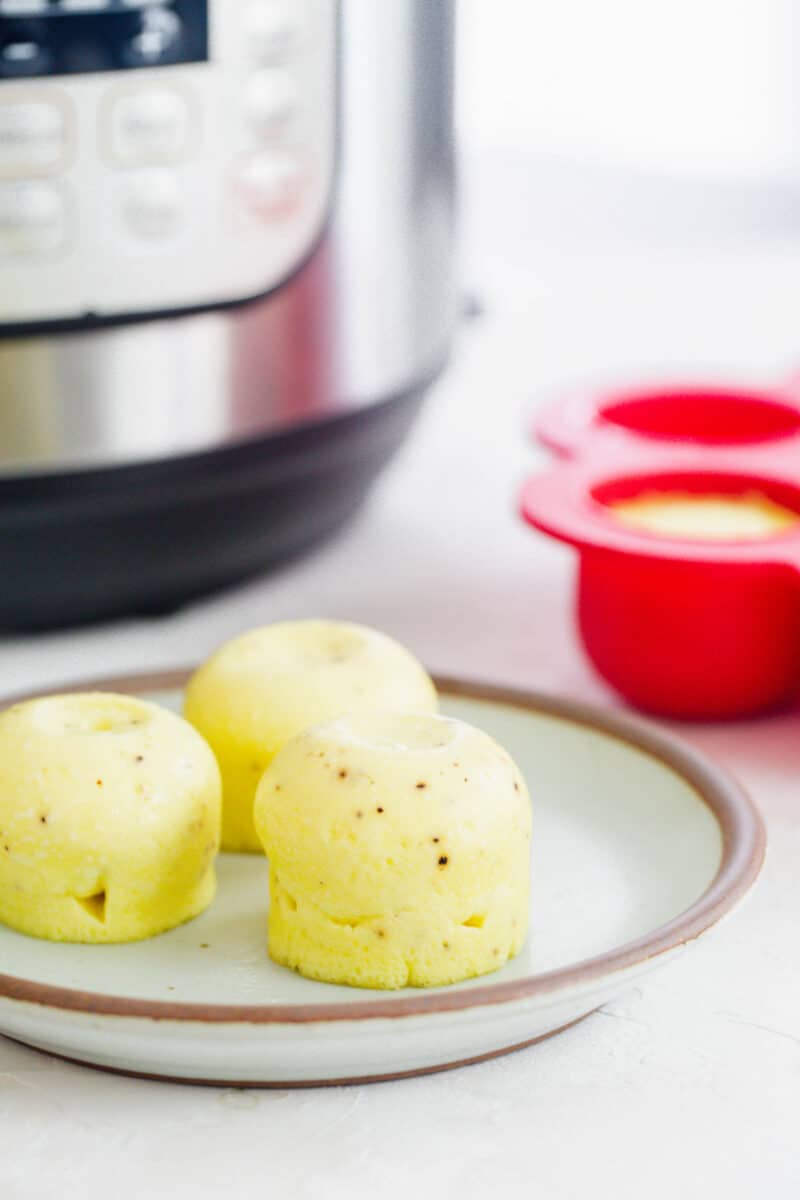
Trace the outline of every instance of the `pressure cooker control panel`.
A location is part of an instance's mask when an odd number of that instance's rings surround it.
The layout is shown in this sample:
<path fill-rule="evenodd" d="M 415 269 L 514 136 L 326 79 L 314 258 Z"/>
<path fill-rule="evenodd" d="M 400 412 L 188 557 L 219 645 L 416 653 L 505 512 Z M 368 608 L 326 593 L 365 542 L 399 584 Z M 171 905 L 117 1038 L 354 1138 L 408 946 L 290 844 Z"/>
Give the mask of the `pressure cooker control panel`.
<path fill-rule="evenodd" d="M 0 333 L 12 327 L 178 311 L 239 301 L 267 292 L 291 275 L 309 252 L 324 223 L 330 201 L 336 145 L 337 3 L 329 0 L 0 0 Z"/>

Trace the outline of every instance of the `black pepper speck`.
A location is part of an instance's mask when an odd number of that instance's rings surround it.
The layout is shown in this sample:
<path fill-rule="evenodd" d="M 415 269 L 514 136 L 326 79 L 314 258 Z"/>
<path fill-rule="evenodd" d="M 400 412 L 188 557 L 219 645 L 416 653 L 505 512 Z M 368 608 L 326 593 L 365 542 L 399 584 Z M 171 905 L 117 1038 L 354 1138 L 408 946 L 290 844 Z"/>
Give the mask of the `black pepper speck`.
<path fill-rule="evenodd" d="M 438 860 L 438 865 L 442 866 L 446 866 L 449 860 L 447 855 L 441 855 Z"/>

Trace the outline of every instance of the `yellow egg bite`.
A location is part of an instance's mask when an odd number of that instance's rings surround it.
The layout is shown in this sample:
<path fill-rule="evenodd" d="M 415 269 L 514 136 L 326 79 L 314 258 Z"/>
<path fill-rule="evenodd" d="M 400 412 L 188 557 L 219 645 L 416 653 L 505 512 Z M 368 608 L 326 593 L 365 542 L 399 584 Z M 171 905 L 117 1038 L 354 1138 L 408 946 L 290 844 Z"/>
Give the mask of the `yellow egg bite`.
<path fill-rule="evenodd" d="M 608 506 L 617 520 L 631 527 L 662 536 L 699 540 L 715 540 L 732 541 L 764 538 L 784 532 L 798 523 L 800 515 L 757 491 L 735 494 L 712 494 L 648 491 L 629 499 L 612 502 Z"/>
<path fill-rule="evenodd" d="M 224 645 L 191 677 L 185 699 L 185 716 L 206 738 L 218 758 L 223 780 L 223 849 L 234 851 L 261 851 L 261 846 L 253 822 L 253 801 L 262 773 L 286 741 L 310 725 L 350 711 L 409 710 L 435 711 L 437 704 L 436 690 L 429 676 L 409 652 L 384 634 L 355 624 L 318 620 L 308 620 L 271 625 L 245 634 Z"/>
<path fill-rule="evenodd" d="M 255 804 L 255 823 L 270 862 L 269 952 L 274 960 L 316 980 L 373 988 L 440 985 L 491 972 L 518 953 L 526 937 L 529 909 L 531 807 L 524 781 L 509 755 L 486 734 L 462 722 L 433 715 L 362 714 L 345 717 L 306 731 L 284 746 L 260 781 Z"/>
<path fill-rule="evenodd" d="M 152 936 L 196 916 L 210 904 L 216 887 L 214 864 L 220 833 L 221 783 L 214 755 L 198 733 L 179 717 L 155 705 L 123 695 L 88 693 L 56 695 L 19 704 L 0 714 L 0 921 L 26 934 L 63 942 L 127 942 Z"/>

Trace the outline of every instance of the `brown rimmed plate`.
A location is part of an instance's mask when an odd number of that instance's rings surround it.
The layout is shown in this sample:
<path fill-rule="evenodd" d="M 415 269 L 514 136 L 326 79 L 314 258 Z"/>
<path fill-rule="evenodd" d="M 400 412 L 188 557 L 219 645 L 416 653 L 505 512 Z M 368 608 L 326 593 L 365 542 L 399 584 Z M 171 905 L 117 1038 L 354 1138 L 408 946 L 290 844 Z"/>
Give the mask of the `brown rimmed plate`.
<path fill-rule="evenodd" d="M 73 946 L 37 941 L 0 927 L 0 1032 L 54 1054 L 113 1070 L 188 1082 L 284 1086 L 384 1079 L 456 1066 L 525 1046 L 562 1029 L 625 990 L 636 977 L 681 953 L 735 907 L 754 882 L 764 857 L 765 835 L 759 816 L 738 784 L 692 749 L 640 721 L 561 699 L 451 680 L 438 680 L 445 712 L 481 726 L 508 748 L 526 776 L 534 804 L 534 848 L 531 935 L 521 956 L 491 976 L 444 988 L 384 993 L 319 984 L 274 965 L 266 955 L 265 920 L 268 903 L 265 862 L 254 856 L 222 855 L 218 898 L 207 914 L 178 929 L 146 942 L 122 946 Z M 179 709 L 187 671 L 90 682 L 81 689 L 128 692 Z"/>

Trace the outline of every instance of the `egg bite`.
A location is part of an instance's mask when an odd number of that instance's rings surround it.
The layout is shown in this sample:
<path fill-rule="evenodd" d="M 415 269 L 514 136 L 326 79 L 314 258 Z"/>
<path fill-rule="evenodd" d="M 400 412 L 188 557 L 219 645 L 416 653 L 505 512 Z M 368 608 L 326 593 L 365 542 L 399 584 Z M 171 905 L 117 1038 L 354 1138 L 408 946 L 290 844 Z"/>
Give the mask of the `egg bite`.
<path fill-rule="evenodd" d="M 209 742 L 219 762 L 223 783 L 223 850 L 261 852 L 261 845 L 253 821 L 254 797 L 261 775 L 285 742 L 307 727 L 350 711 L 436 711 L 437 694 L 429 675 L 408 651 L 383 633 L 355 624 L 321 620 L 305 620 L 275 624 L 249 632 L 225 644 L 193 676 L 186 691 L 184 715 Z"/>
<path fill-rule="evenodd" d="M 366 713 L 344 717 L 306 731 L 283 746 L 260 781 L 255 804 L 255 823 L 270 863 L 269 953 L 277 962 L 315 980 L 369 988 L 391 989 L 447 984 L 496 970 L 518 953 L 526 937 L 529 911 L 531 806 L 523 778 L 508 753 L 486 734 L 464 723 L 435 715 Z"/>
<path fill-rule="evenodd" d="M 628 526 L 658 536 L 692 540 L 735 541 L 757 539 L 779 535 L 798 525 L 800 514 L 773 500 L 761 492 L 752 490 L 739 494 L 696 493 L 673 491 L 647 491 L 630 498 L 612 502 L 609 507 L 615 519 Z"/>
<path fill-rule="evenodd" d="M 160 707 L 129 696 L 102 693 L 60 694 L 24 702 L 0 713 L 0 921 L 25 934 L 62 942 L 105 943 L 136 941 L 163 932 L 201 913 L 215 894 L 215 859 L 220 842 L 221 782 L 215 757 L 200 735 L 180 717 Z"/>

